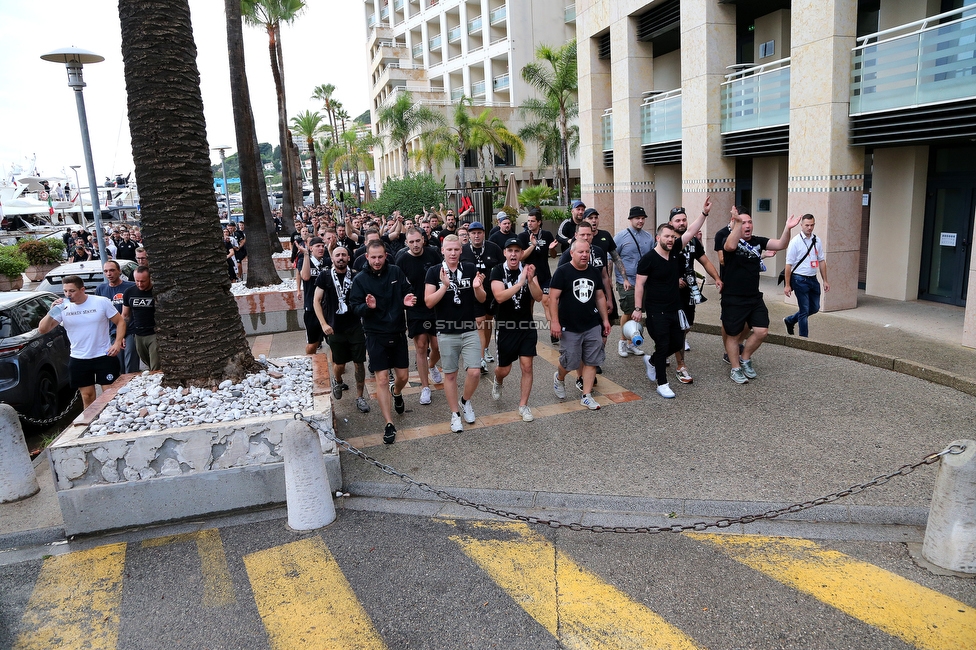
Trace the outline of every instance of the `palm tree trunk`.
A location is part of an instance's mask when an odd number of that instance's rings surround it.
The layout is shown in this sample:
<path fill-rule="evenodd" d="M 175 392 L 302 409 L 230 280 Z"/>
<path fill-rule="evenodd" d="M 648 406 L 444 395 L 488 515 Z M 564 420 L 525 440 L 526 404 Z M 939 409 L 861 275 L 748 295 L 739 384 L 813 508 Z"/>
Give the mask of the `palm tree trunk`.
<path fill-rule="evenodd" d="M 315 144 L 313 138 L 308 138 L 307 141 L 311 157 L 312 184 L 313 194 L 313 202 L 315 206 L 319 206 L 321 203 L 321 194 L 319 186 L 319 177 L 316 154 L 315 151 Z"/>
<path fill-rule="evenodd" d="M 255 366 L 230 286 L 212 187 L 206 128 L 188 0 L 128 0 L 119 4 L 123 55 L 133 158 L 140 185 L 143 231 L 153 263 L 156 330 L 165 385 L 212 386 L 225 379 L 239 380 Z"/>
<path fill-rule="evenodd" d="M 569 168 L 568 145 L 568 133 L 567 120 L 564 111 L 561 111 L 559 124 L 561 141 L 560 146 L 561 149 L 563 184 L 562 192 L 564 201 L 563 205 L 569 205 Z"/>
<path fill-rule="evenodd" d="M 240 0 L 224 0 L 229 59 L 231 94 L 238 151 L 244 215 L 245 231 L 247 236 L 248 286 L 263 286 L 279 284 L 281 280 L 274 266 L 271 237 L 267 226 L 271 213 L 264 181 L 246 75 Z M 280 245 L 275 235 L 274 241 Z"/>
<path fill-rule="evenodd" d="M 278 114 L 278 121 L 280 148 L 280 159 L 282 179 L 282 210 L 281 215 L 283 228 L 288 234 L 295 231 L 295 206 L 292 194 L 291 180 L 293 172 L 289 153 L 290 133 L 287 127 L 287 117 L 281 64 L 276 46 L 277 34 L 276 29 L 268 27 L 269 41 L 269 52 L 273 77 L 275 83 Z"/>

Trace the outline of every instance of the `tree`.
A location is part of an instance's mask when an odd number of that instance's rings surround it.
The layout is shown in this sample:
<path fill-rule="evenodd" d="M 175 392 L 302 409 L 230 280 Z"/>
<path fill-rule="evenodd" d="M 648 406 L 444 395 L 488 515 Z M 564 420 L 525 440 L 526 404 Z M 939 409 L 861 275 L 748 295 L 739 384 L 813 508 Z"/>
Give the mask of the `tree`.
<path fill-rule="evenodd" d="M 346 150 L 335 160 L 334 164 L 337 170 L 341 165 L 354 170 L 356 180 L 357 206 L 361 203 L 359 199 L 359 171 L 361 166 L 368 172 L 373 169 L 372 147 L 376 144 L 376 138 L 357 129 L 343 133 L 342 139 Z M 367 172 L 364 196 L 368 202 L 370 197 Z"/>
<path fill-rule="evenodd" d="M 323 84 L 316 87 L 313 91 L 311 98 L 321 101 L 324 106 L 330 126 L 332 139 L 333 144 L 338 144 L 338 135 L 336 127 L 335 106 L 333 98 L 333 94 L 336 88 L 333 84 Z"/>
<path fill-rule="evenodd" d="M 540 61 L 527 64 L 520 72 L 523 80 L 538 91 L 543 98 L 531 98 L 524 101 L 521 107 L 523 114 L 531 114 L 541 118 L 552 113 L 555 107 L 555 121 L 560 137 L 560 162 L 562 169 L 563 184 L 562 188 L 564 204 L 569 204 L 569 157 L 570 121 L 578 116 L 577 41 L 574 39 L 558 48 L 542 45 L 536 50 L 536 58 Z"/>
<path fill-rule="evenodd" d="M 524 143 L 519 136 L 511 132 L 500 118 L 492 115 L 490 109 L 484 109 L 475 119 L 472 124 L 471 144 L 477 149 L 479 158 L 479 173 L 484 177 L 487 173 L 487 167 L 485 163 L 485 151 L 487 150 L 491 158 L 493 171 L 495 151 L 507 146 L 511 147 L 518 157 L 524 157 L 525 153 Z"/>
<path fill-rule="evenodd" d="M 327 198 L 331 201 L 333 197 L 331 186 L 332 180 L 332 167 L 335 161 L 344 152 L 339 146 L 332 142 L 331 138 L 320 138 L 315 145 L 317 146 L 326 188 Z"/>
<path fill-rule="evenodd" d="M 280 284 L 281 280 L 274 265 L 272 254 L 282 250 L 269 202 L 255 127 L 246 74 L 240 0 L 225 0 L 225 17 L 227 33 L 231 94 L 238 151 L 237 157 L 239 164 L 238 174 L 241 179 L 241 190 L 248 255 L 247 286 L 252 287 Z"/>
<path fill-rule="evenodd" d="M 401 153 L 401 176 L 405 178 L 408 174 L 409 155 L 408 146 L 410 141 L 417 132 L 428 127 L 444 126 L 443 116 L 427 106 L 415 104 L 409 92 L 397 93 L 393 103 L 380 109 L 377 118 L 379 129 L 387 131 L 387 136 L 392 148 L 399 148 Z"/>
<path fill-rule="evenodd" d="M 445 127 L 438 129 L 439 139 L 446 143 L 452 150 L 458 165 L 457 188 L 464 190 L 466 180 L 465 157 L 469 149 L 478 149 L 486 145 L 499 146 L 506 144 L 513 147 L 520 155 L 524 155 L 524 145 L 520 138 L 507 129 L 499 118 L 493 117 L 490 109 L 485 109 L 476 117 L 470 114 L 471 99 L 463 96 L 454 108 L 451 122 Z"/>
<path fill-rule="evenodd" d="M 425 130 L 420 132 L 418 136 L 420 147 L 414 150 L 410 154 L 418 168 L 422 168 L 426 174 L 433 175 L 435 165 L 439 174 L 440 172 L 441 164 L 452 156 L 452 151 L 446 144 L 438 139 L 438 135 L 436 131 Z"/>
<path fill-rule="evenodd" d="M 294 178 L 299 171 L 294 164 L 295 159 L 291 134 L 288 128 L 288 123 L 284 82 L 284 70 L 280 26 L 293 22 L 306 7 L 303 0 L 242 0 L 242 11 L 246 21 L 252 25 L 264 27 L 269 39 L 269 52 L 273 77 L 275 85 L 278 114 L 283 197 L 282 220 L 284 228 L 289 231 L 295 231 L 294 217 L 295 213 Z"/>
<path fill-rule="evenodd" d="M 210 176 L 206 128 L 188 0 L 129 0 L 119 4 L 123 56 L 133 157 L 140 185 L 143 231 L 153 264 L 157 335 L 165 384 L 211 386 L 225 379 L 239 380 L 255 366 L 230 286 Z"/>
<path fill-rule="evenodd" d="M 436 180 L 431 175 L 419 173 L 402 179 L 388 179 L 383 185 L 380 195 L 370 206 L 371 210 L 379 214 L 389 215 L 395 210 L 399 210 L 405 215 L 415 215 L 422 214 L 424 208 L 446 202 L 446 193 L 444 183 Z"/>
<path fill-rule="evenodd" d="M 558 188 L 563 187 L 560 171 L 561 163 L 561 139 L 559 130 L 556 123 L 558 116 L 558 107 L 551 104 L 543 115 L 536 113 L 537 121 L 528 123 L 517 134 L 525 141 L 535 143 L 538 151 L 538 170 L 541 174 L 544 169 L 551 167 Z M 569 126 L 568 135 L 569 140 L 568 147 L 570 155 L 575 154 L 579 147 L 579 126 L 574 124 Z"/>
<path fill-rule="evenodd" d="M 313 202 L 315 206 L 320 205 L 321 201 L 315 141 L 316 136 L 322 131 L 322 118 L 319 112 L 306 111 L 292 118 L 292 125 L 298 135 L 306 140 L 311 161 L 312 180 Z"/>

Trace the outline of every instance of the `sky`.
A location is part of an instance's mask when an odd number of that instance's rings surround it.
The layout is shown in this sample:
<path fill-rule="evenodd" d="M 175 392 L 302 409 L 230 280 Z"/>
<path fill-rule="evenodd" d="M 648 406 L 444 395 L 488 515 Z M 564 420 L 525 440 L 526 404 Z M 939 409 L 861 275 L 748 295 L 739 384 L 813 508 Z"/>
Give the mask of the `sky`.
<path fill-rule="evenodd" d="M 36 168 L 44 176 L 67 176 L 74 186 L 73 165 L 81 165 L 82 186 L 87 186 L 76 105 L 63 64 L 41 61 L 40 55 L 66 47 L 77 47 L 105 56 L 104 62 L 84 66 L 84 95 L 91 139 L 96 180 L 133 171 L 117 0 L 36 0 L 28 5 L 14 0 L 0 0 L 0 172 L 6 180 L 15 164 L 26 166 L 36 153 Z M 290 117 L 306 110 L 321 110 L 321 104 L 310 99 L 314 87 L 328 82 L 336 86 L 335 96 L 353 118 L 369 108 L 364 3 L 353 0 L 306 0 L 307 9 L 293 25 L 281 28 L 288 113 Z M 189 0 L 200 73 L 209 147 L 231 145 L 227 155 L 237 152 L 233 120 L 222 0 Z M 244 25 L 246 67 L 258 140 L 278 144 L 276 102 L 265 30 Z M 218 152 L 211 152 L 211 162 L 219 162 Z"/>

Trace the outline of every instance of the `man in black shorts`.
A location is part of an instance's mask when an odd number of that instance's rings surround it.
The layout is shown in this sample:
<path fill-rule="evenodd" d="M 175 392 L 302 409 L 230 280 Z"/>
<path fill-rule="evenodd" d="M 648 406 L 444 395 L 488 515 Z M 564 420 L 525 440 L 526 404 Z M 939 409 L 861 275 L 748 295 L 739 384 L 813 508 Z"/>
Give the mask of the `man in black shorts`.
<path fill-rule="evenodd" d="M 469 238 L 469 243 L 463 245 L 460 260 L 474 265 L 478 273 L 482 274 L 486 279 L 491 277 L 491 273 L 495 266 L 503 262 L 502 250 L 495 244 L 486 240 L 484 227 L 481 222 L 475 221 L 468 226 Z M 493 327 L 493 315 L 496 310 L 490 293 L 488 299 L 483 303 L 476 303 L 476 320 L 482 344 L 481 374 L 487 374 L 487 364 L 493 362 L 494 358 L 488 350 Z"/>
<path fill-rule="evenodd" d="M 417 300 L 406 277 L 399 267 L 387 263 L 387 253 L 384 244 L 378 240 L 368 243 L 366 255 L 368 265 L 366 270 L 355 277 L 350 292 L 349 305 L 357 316 L 362 318 L 370 369 L 375 374 L 377 399 L 386 422 L 383 438 L 384 444 L 393 444 L 396 438 L 396 428 L 393 424 L 391 410 L 391 398 L 397 414 L 404 414 L 405 406 L 401 391 L 408 381 L 409 354 L 405 330 L 406 326 L 404 308 L 413 306 Z M 393 384 L 389 384 L 389 372 L 394 369 L 395 379 Z"/>
<path fill-rule="evenodd" d="M 413 340 L 416 356 L 416 364 L 421 384 L 420 405 L 429 405 L 431 401 L 430 381 L 437 385 L 443 383 L 443 377 L 436 365 L 441 357 L 434 324 L 435 317 L 433 309 L 427 307 L 425 301 L 419 299 L 416 304 L 406 310 L 408 334 Z M 425 283 L 427 271 L 432 267 L 440 265 L 441 257 L 437 250 L 425 244 L 425 235 L 419 228 L 410 228 L 406 234 L 406 247 L 397 254 L 396 263 L 406 276 L 410 284 L 412 292 L 419 297 L 425 294 Z"/>
<path fill-rule="evenodd" d="M 751 359 L 753 353 L 757 350 L 768 333 L 769 315 L 759 287 L 759 275 L 766 267 L 762 259 L 764 250 L 775 251 L 788 247 L 791 229 L 799 224 L 800 218 L 794 215 L 790 217 L 780 238 L 775 240 L 753 235 L 753 221 L 745 208 L 740 206 L 732 214 L 733 223 L 730 233 L 723 246 L 724 260 L 722 303 L 722 324 L 726 353 L 732 368 L 730 374 L 732 381 L 738 384 L 744 384 L 758 376 Z M 740 356 L 738 346 L 739 336 L 748 324 L 752 329 L 752 334 L 745 339 Z"/>
<path fill-rule="evenodd" d="M 357 408 L 364 413 L 371 411 L 364 392 L 365 377 L 366 342 L 361 319 L 349 308 L 348 299 L 355 272 L 348 268 L 349 252 L 345 247 L 336 247 L 331 254 L 332 268 L 319 274 L 316 281 L 313 307 L 316 316 L 331 351 L 333 367 L 332 378 L 332 395 L 341 400 L 342 392 L 349 389 L 343 381 L 345 365 L 350 362 L 354 362 L 357 397 Z"/>
<path fill-rule="evenodd" d="M 549 288 L 552 275 L 549 266 L 550 249 L 555 248 L 556 240 L 553 234 L 548 231 L 542 229 L 542 213 L 540 208 L 531 208 L 526 222 L 527 230 L 519 234 L 519 241 L 523 248 L 522 263 L 534 265 L 537 279 L 544 295 L 542 302 L 547 320 L 553 321 L 552 311 L 550 307 Z M 555 344 L 556 338 L 552 337 L 551 342 Z"/>
<path fill-rule="evenodd" d="M 320 324 L 313 307 L 316 282 L 319 275 L 328 268 L 326 257 L 326 246 L 324 240 L 316 235 L 309 240 L 307 248 L 308 253 L 300 253 L 297 260 L 302 285 L 304 304 L 304 320 L 307 341 L 306 354 L 315 354 L 323 341 L 324 337 Z"/>
<path fill-rule="evenodd" d="M 494 267 L 490 277 L 491 290 L 497 304 L 497 359 L 491 396 L 496 401 L 500 399 L 504 379 L 510 374 L 513 362 L 518 359 L 521 371 L 519 413 L 523 421 L 528 422 L 535 418 L 527 404 L 533 381 L 533 365 L 537 347 L 537 332 L 533 315 L 533 302 L 542 300 L 543 294 L 536 277 L 534 266 L 520 263 L 522 251 L 518 238 L 511 238 L 505 243 L 505 262 Z"/>

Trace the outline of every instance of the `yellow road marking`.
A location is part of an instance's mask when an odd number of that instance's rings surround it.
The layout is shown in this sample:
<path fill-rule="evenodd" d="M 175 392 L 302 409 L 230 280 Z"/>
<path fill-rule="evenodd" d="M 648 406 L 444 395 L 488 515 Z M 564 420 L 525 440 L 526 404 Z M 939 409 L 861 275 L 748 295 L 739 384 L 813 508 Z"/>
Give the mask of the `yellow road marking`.
<path fill-rule="evenodd" d="M 243 557 L 258 609 L 269 635 L 272 649 L 306 648 L 328 649 L 351 648 L 366 650 L 386 646 L 321 538 L 314 537 L 247 555 Z"/>
<path fill-rule="evenodd" d="M 698 648 L 693 640 L 654 612 L 587 570 L 523 524 L 505 524 L 479 525 L 513 533 L 515 538 L 508 540 L 491 539 L 483 540 L 464 535 L 451 536 L 473 560 L 529 614 L 567 648 L 583 650 L 611 649 Z"/>
<path fill-rule="evenodd" d="M 173 535 L 147 540 L 142 543 L 142 548 L 152 548 L 170 544 L 195 543 L 201 564 L 201 570 L 203 577 L 203 605 L 209 607 L 221 607 L 236 602 L 233 584 L 229 571 L 220 535 L 218 529 L 206 529 L 195 532 Z"/>
<path fill-rule="evenodd" d="M 122 543 L 101 546 L 96 548 L 49 558 L 44 561 L 21 623 L 22 630 L 14 645 L 15 650 L 88 648 L 93 650 L 117 648 L 123 575 L 126 545 Z"/>
<path fill-rule="evenodd" d="M 809 540 L 755 536 L 724 535 L 689 533 L 689 537 L 714 544 L 735 560 L 905 641 L 917 647 L 943 650 L 976 648 L 976 609 L 956 600 L 873 565 L 855 559 L 836 551 L 821 548 Z"/>

